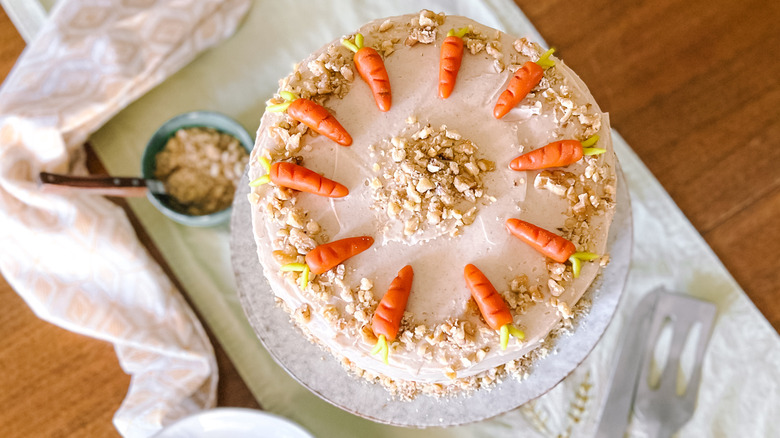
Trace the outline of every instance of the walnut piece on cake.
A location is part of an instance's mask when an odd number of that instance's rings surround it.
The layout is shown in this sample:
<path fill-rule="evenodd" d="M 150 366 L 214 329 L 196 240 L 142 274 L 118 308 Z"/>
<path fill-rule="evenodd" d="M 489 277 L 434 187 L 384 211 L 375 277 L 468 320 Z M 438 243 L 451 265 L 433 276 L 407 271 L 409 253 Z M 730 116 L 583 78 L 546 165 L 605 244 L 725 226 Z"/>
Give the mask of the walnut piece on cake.
<path fill-rule="evenodd" d="M 412 46 L 418 43 L 429 44 L 433 43 L 436 39 L 438 27 L 443 23 L 445 17 L 443 13 L 437 14 L 429 10 L 422 10 L 419 15 L 411 20 L 410 24 L 411 30 L 409 35 L 405 42 L 405 45 Z"/>
<path fill-rule="evenodd" d="M 367 184 L 372 188 L 373 208 L 385 215 L 389 221 L 403 224 L 403 235 L 407 237 L 444 234 L 457 235 L 461 227 L 473 224 L 480 204 L 491 202 L 483 184 L 484 174 L 495 170 L 495 162 L 477 156 L 478 147 L 457 132 L 443 125 L 437 129 L 427 125 L 421 125 L 415 122 L 409 125 L 412 130 L 399 136 L 394 136 L 378 147 L 380 158 L 373 167 L 379 175 L 370 179 Z"/>

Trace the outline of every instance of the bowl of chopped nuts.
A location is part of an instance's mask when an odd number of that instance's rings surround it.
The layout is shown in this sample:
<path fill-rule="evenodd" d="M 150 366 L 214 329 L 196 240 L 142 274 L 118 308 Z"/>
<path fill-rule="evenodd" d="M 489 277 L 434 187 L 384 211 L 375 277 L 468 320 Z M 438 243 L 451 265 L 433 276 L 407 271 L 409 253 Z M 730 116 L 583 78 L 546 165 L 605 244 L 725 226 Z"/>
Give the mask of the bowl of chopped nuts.
<path fill-rule="evenodd" d="M 203 227 L 213 226 L 226 222 L 230 216 L 230 210 L 237 184 L 242 176 L 254 143 L 252 138 L 240 123 L 225 115 L 209 111 L 195 111 L 179 115 L 165 122 L 150 139 L 142 157 L 141 170 L 144 178 L 163 182 L 165 193 L 148 192 L 149 201 L 167 217 L 179 223 L 190 226 Z"/>

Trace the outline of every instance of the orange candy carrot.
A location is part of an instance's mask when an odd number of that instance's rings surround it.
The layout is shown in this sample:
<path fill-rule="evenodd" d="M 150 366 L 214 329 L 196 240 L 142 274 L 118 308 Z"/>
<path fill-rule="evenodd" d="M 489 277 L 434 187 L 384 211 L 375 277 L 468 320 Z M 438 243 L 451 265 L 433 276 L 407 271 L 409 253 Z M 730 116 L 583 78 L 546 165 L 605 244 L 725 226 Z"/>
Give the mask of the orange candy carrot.
<path fill-rule="evenodd" d="M 374 243 L 374 239 L 369 236 L 361 236 L 359 237 L 351 237 L 338 240 L 321 245 L 308 252 L 305 257 L 306 264 L 310 268 L 310 272 L 316 275 L 327 271 L 335 267 L 346 260 L 366 250 Z"/>
<path fill-rule="evenodd" d="M 517 219 L 511 218 L 506 221 L 506 228 L 514 236 L 519 238 L 539 252 L 557 262 L 562 263 L 566 262 L 576 251 L 576 247 L 573 243 L 566 239 L 542 228 L 527 222 Z"/>
<path fill-rule="evenodd" d="M 397 336 L 402 318 L 406 308 L 411 289 L 414 273 L 411 265 L 405 265 L 398 273 L 380 302 L 376 310 L 372 319 L 371 327 L 374 333 L 378 338 L 377 344 L 371 354 L 382 353 L 384 362 L 387 363 L 388 347 L 386 342 L 395 340 Z"/>
<path fill-rule="evenodd" d="M 595 135 L 582 143 L 576 140 L 562 140 L 551 143 L 545 146 L 526 153 L 517 157 L 510 162 L 510 168 L 517 171 L 528 170 L 534 170 L 565 166 L 577 162 L 585 155 L 594 155 L 603 153 L 607 150 L 590 147 L 598 141 L 599 136 Z"/>
<path fill-rule="evenodd" d="M 575 140 L 561 140 L 549 144 L 545 146 L 526 153 L 517 157 L 510 162 L 510 168 L 514 170 L 533 170 L 566 166 L 580 160 L 583 155 L 583 149 L 581 143 Z"/>
<path fill-rule="evenodd" d="M 502 349 L 506 349 L 508 338 L 510 334 L 520 339 L 524 339 L 524 333 L 518 329 L 513 324 L 513 318 L 508 306 L 503 298 L 497 291 L 489 280 L 477 267 L 472 264 L 467 264 L 464 269 L 464 277 L 471 294 L 478 306 L 483 317 L 488 325 L 495 330 L 500 331 L 501 335 L 501 339 Z"/>
<path fill-rule="evenodd" d="M 490 327 L 495 330 L 499 330 L 502 326 L 513 322 L 513 318 L 507 305 L 503 298 L 487 278 L 477 267 L 472 264 L 467 264 L 464 270 L 464 275 L 467 285 L 485 320 Z"/>
<path fill-rule="evenodd" d="M 384 62 L 382 58 L 374 48 L 362 46 L 364 39 L 362 34 L 358 33 L 355 37 L 355 41 L 342 40 L 342 44 L 346 47 L 355 52 L 353 59 L 356 67 L 363 80 L 368 84 L 371 90 L 378 108 L 384 112 L 389 111 L 391 106 L 391 90 L 389 78 Z"/>
<path fill-rule="evenodd" d="M 401 320 L 405 311 L 414 275 L 413 269 L 411 265 L 405 265 L 398 273 L 380 302 L 374 314 L 372 321 L 372 329 L 377 336 L 383 335 L 389 341 L 395 340 L 400 326 Z"/>
<path fill-rule="evenodd" d="M 322 196 L 337 198 L 346 196 L 349 192 L 348 188 L 313 171 L 301 166 L 288 162 L 277 162 L 270 166 L 269 178 L 271 182 L 281 186 Z"/>
<path fill-rule="evenodd" d="M 286 111 L 290 117 L 304 124 L 316 132 L 323 135 L 340 144 L 349 147 L 352 143 L 352 138 L 346 130 L 328 110 L 315 102 L 304 98 L 300 98 L 296 95 L 288 91 L 283 91 L 279 93 L 285 100 L 285 102 L 267 106 L 269 111 L 277 112 Z"/>
<path fill-rule="evenodd" d="M 458 73 L 462 62 L 464 46 L 464 42 L 462 38 L 468 30 L 468 28 L 462 28 L 456 32 L 454 29 L 450 30 L 442 45 L 440 53 L 439 74 L 439 85 L 438 90 L 440 98 L 445 99 L 449 97 L 454 89 Z"/>
<path fill-rule="evenodd" d="M 363 79 L 369 84 L 375 99 L 377 106 L 381 111 L 385 112 L 390 110 L 392 99 L 389 77 L 381 57 L 373 48 L 367 47 L 363 47 L 355 54 L 354 58 L 357 69 Z"/>
<path fill-rule="evenodd" d="M 506 115 L 509 111 L 522 101 L 525 97 L 540 81 L 544 74 L 544 69 L 536 63 L 528 61 L 515 72 L 507 87 L 499 97 L 494 109 L 493 114 L 495 118 L 499 119 Z"/>
<path fill-rule="evenodd" d="M 575 244 L 564 238 L 537 226 L 521 220 L 512 218 L 506 221 L 506 227 L 512 234 L 525 242 L 542 254 L 560 263 L 564 263 L 568 260 L 572 265 L 572 272 L 575 279 L 579 277 L 583 261 L 592 261 L 600 258 L 600 255 L 589 252 L 576 252 Z"/>
<path fill-rule="evenodd" d="M 523 66 L 516 70 L 507 87 L 499 97 L 494 108 L 493 114 L 495 118 L 500 119 L 523 100 L 526 96 L 541 80 L 544 75 L 544 66 L 552 66 L 552 61 L 548 59 L 554 49 L 550 49 L 536 62 L 527 61 Z"/>
<path fill-rule="evenodd" d="M 374 239 L 368 236 L 361 236 L 342 239 L 318 246 L 306 254 L 305 259 L 305 263 L 289 263 L 281 266 L 279 270 L 289 272 L 300 272 L 298 283 L 301 290 L 305 290 L 308 286 L 310 274 L 320 274 L 329 270 L 348 259 L 368 249 L 373 244 Z"/>

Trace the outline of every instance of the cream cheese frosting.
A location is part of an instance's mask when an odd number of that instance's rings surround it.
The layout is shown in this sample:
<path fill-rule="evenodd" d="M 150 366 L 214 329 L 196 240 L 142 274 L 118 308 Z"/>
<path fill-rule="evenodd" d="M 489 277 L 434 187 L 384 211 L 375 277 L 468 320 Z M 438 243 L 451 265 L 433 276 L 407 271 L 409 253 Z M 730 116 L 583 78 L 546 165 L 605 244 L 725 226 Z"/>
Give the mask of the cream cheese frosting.
<path fill-rule="evenodd" d="M 335 355 L 354 373 L 406 392 L 450 393 L 492 382 L 507 366 L 532 352 L 571 311 L 608 259 L 606 241 L 614 209 L 616 179 L 608 116 L 602 112 L 582 81 L 558 58 L 535 89 L 503 119 L 495 119 L 491 110 L 515 70 L 525 62 L 538 60 L 543 51 L 536 43 L 513 37 L 465 18 L 426 12 L 374 21 L 357 30 L 384 58 L 392 89 L 392 108 L 386 112 L 378 111 L 369 87 L 355 72 L 351 51 L 334 40 L 298 64 L 292 74 L 280 82 L 280 91 L 289 91 L 321 103 L 353 137 L 353 144 L 347 148 L 315 133 L 283 113 L 264 113 L 249 168 L 250 181 L 266 174 L 258 159 L 294 161 L 350 188 L 349 195 L 337 200 L 269 185 L 254 187 L 249 195 L 259 259 L 274 294 L 304 335 Z M 416 275 L 398 339 L 390 343 L 389 364 L 370 354 L 377 340 L 370 329 L 371 315 L 399 269 L 410 263 Z M 470 263 L 479 266 L 510 305 L 516 326 L 526 333 L 523 341 L 511 340 L 506 350 L 499 348 L 499 334 L 488 327 L 477 310 L 463 277 L 463 267 Z M 602 259 L 583 263 L 581 275 L 574 279 L 570 265 L 552 262 L 507 232 L 504 223 L 509 218 L 520 218 L 570 239 L 579 250 L 600 254 Z M 303 262 L 303 256 L 317 245 L 342 238 L 363 235 L 375 237 L 375 245 L 330 271 L 314 277 L 303 291 L 297 283 L 300 273 L 280 271 L 281 264 Z M 585 140 L 595 134 L 600 136 L 597 146 L 608 151 L 565 167 L 541 171 L 512 171 L 507 164 L 518 155 L 561 139 Z M 467 27 L 466 48 L 454 92 L 447 100 L 437 97 L 439 51 L 448 30 Z M 461 177 L 449 187 L 435 178 L 442 164 Z M 269 103 L 281 102 L 279 93 Z M 460 155 L 447 161 L 446 154 Z"/>

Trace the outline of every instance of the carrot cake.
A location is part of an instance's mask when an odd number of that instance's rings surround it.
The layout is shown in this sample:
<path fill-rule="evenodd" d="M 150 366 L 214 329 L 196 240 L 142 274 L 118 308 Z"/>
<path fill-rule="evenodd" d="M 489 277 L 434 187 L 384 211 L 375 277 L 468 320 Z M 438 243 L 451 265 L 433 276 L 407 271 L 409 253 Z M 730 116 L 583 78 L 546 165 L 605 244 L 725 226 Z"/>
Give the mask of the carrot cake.
<path fill-rule="evenodd" d="M 556 56 L 535 42 L 509 35 L 460 16 L 423 12 L 373 21 L 312 53 L 283 78 L 262 119 L 249 167 L 253 228 L 260 262 L 272 292 L 280 304 L 303 335 L 335 356 L 352 374 L 381 384 L 400 396 L 459 394 L 492 384 L 507 373 L 522 377 L 530 360 L 545 352 L 541 346 L 551 333 L 572 318 L 576 304 L 608 261 L 606 242 L 615 207 L 616 167 L 607 114 L 601 111 L 583 82 Z"/>

